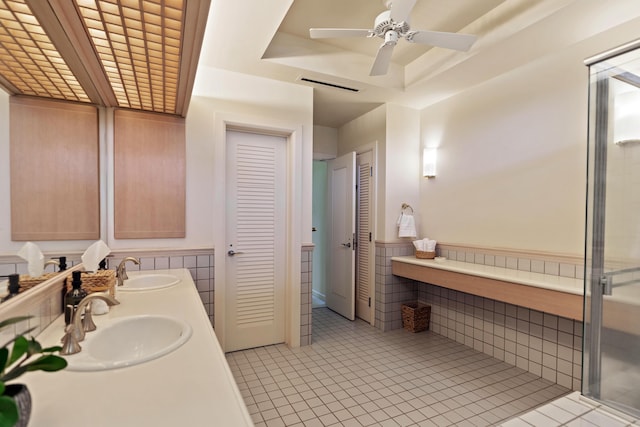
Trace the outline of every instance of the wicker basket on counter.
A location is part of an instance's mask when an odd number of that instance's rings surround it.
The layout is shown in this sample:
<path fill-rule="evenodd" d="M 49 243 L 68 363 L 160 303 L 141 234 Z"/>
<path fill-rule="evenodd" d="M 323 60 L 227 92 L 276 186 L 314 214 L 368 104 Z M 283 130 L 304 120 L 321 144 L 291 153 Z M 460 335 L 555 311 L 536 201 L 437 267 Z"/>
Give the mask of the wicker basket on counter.
<path fill-rule="evenodd" d="M 416 250 L 415 254 L 416 258 L 421 259 L 434 259 L 436 254 L 436 252 L 434 251 L 424 251 Z"/>
<path fill-rule="evenodd" d="M 46 273 L 36 277 L 31 276 L 26 274 L 24 275 L 20 275 L 19 280 L 19 293 L 23 292 L 45 281 L 50 279 L 59 274 L 60 273 L 54 272 Z"/>
<path fill-rule="evenodd" d="M 406 303 L 401 305 L 402 315 L 402 320 L 403 328 L 411 332 L 419 332 L 429 329 L 431 306 L 429 305 L 420 304 L 416 302 L 417 303 Z"/>
<path fill-rule="evenodd" d="M 115 270 L 99 270 L 96 272 L 82 272 L 81 274 L 82 288 L 89 294 L 97 292 L 108 292 L 110 296 L 114 297 L 115 295 L 116 274 Z M 66 282 L 67 290 L 72 290 L 72 275 L 68 274 Z"/>

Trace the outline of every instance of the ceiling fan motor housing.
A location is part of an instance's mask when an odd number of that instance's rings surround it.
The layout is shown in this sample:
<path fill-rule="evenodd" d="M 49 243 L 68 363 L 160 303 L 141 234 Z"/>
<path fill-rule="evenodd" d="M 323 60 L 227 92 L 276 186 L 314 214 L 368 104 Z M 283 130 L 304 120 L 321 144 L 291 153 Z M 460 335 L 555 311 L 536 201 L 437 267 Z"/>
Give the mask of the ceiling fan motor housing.
<path fill-rule="evenodd" d="M 400 37 L 404 37 L 410 29 L 409 22 L 406 21 L 398 22 L 393 21 L 390 16 L 392 11 L 387 10 L 379 14 L 376 18 L 374 29 L 373 28 L 374 35 L 379 37 L 384 38 L 386 33 L 391 30 L 396 32 Z"/>

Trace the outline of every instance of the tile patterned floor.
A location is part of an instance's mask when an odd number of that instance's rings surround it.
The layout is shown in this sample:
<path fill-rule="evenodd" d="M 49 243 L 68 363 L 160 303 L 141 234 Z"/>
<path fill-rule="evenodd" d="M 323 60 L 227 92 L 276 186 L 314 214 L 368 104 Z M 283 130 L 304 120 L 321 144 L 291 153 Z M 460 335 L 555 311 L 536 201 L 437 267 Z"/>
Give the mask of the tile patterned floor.
<path fill-rule="evenodd" d="M 529 427 L 534 426 L 557 427 L 561 426 L 574 427 L 627 427 L 640 425 L 640 421 L 626 414 L 621 413 L 610 408 L 602 406 L 596 402 L 581 396 L 579 392 L 575 392 L 537 408 L 534 410 L 505 422 L 501 427 Z"/>
<path fill-rule="evenodd" d="M 486 426 L 499 424 L 567 394 L 569 390 L 429 331 L 414 334 L 400 329 L 384 333 L 359 320 L 350 322 L 325 308 L 313 309 L 313 345 L 293 349 L 277 345 L 229 353 L 227 359 L 256 426 L 450 426 Z"/>

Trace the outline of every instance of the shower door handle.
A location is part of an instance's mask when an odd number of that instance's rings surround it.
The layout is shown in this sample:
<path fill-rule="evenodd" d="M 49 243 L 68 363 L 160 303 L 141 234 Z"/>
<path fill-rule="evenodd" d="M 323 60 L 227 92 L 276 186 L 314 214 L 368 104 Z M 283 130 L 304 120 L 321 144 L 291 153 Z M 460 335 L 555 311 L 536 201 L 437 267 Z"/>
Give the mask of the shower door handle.
<path fill-rule="evenodd" d="M 604 295 L 610 296 L 612 295 L 613 283 L 613 278 L 614 277 L 605 275 L 601 277 L 602 293 Z"/>

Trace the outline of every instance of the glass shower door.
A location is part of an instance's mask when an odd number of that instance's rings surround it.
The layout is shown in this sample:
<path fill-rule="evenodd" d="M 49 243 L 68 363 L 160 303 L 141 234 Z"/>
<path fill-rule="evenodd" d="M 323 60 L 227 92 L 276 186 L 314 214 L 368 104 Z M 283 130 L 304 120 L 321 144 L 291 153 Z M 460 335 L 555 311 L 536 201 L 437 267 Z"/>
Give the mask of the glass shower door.
<path fill-rule="evenodd" d="M 634 43 L 587 61 L 590 72 L 590 84 L 587 217 L 585 271 L 585 324 L 582 393 L 605 404 L 640 417 L 640 49 L 640 43 Z"/>

